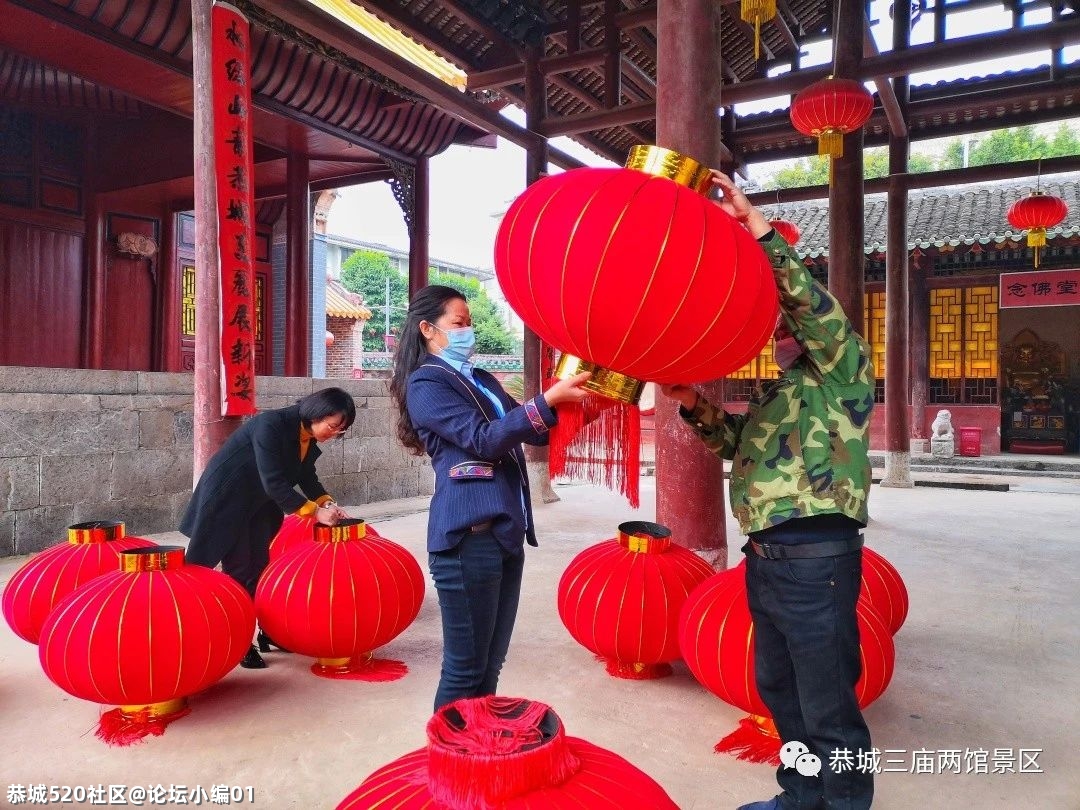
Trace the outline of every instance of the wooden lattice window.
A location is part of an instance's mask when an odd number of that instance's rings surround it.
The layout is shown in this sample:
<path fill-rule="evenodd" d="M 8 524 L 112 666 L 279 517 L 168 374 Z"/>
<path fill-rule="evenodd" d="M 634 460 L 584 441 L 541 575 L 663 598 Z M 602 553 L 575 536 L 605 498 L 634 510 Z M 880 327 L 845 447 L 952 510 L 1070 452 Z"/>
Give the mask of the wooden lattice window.
<path fill-rule="evenodd" d="M 929 356 L 930 398 L 933 403 L 993 404 L 997 403 L 998 349 L 998 287 L 980 287 L 936 289 L 930 291 Z"/>
<path fill-rule="evenodd" d="M 864 293 L 864 327 L 863 336 L 870 345 L 876 378 L 875 401 L 879 403 L 884 401 L 885 355 L 886 308 L 884 291 Z"/>
<path fill-rule="evenodd" d="M 255 318 L 255 335 L 254 339 L 256 343 L 261 345 L 264 332 L 264 276 L 260 273 L 256 273 L 254 277 L 254 296 Z"/>
<path fill-rule="evenodd" d="M 182 295 L 181 318 L 181 332 L 183 336 L 195 337 L 195 266 L 185 264 L 182 268 Z"/>
<path fill-rule="evenodd" d="M 740 369 L 729 374 L 726 378 L 729 382 L 725 385 L 725 401 L 748 401 L 754 388 L 763 380 L 776 379 L 780 376 L 780 368 L 774 363 L 773 350 L 773 342 L 771 336 L 760 354 Z"/>

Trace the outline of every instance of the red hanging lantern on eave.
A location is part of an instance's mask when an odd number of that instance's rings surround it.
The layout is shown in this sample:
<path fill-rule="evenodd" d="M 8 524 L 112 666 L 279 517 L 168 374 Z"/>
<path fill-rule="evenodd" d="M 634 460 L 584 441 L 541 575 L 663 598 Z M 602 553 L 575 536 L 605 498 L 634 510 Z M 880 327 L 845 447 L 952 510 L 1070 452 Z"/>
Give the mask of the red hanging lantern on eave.
<path fill-rule="evenodd" d="M 1014 203 L 1007 212 L 1007 219 L 1013 227 L 1027 231 L 1027 245 L 1033 248 L 1035 268 L 1039 267 L 1039 252 L 1046 244 L 1046 230 L 1062 222 L 1068 213 L 1068 207 L 1062 198 L 1036 191 L 1029 196 Z"/>
<path fill-rule="evenodd" d="M 797 94 L 792 102 L 789 115 L 794 128 L 805 135 L 817 137 L 819 142 L 818 154 L 839 157 L 843 156 L 843 136 L 862 127 L 872 115 L 874 104 L 873 97 L 859 81 L 829 76 L 805 88 Z"/>
<path fill-rule="evenodd" d="M 661 677 L 671 673 L 670 662 L 679 659 L 678 628 L 679 614 L 689 594 L 714 573 L 712 567 L 691 551 L 672 542 L 669 529 L 658 524 L 642 521 L 631 521 L 619 525 L 617 538 L 589 547 L 576 556 L 563 573 L 558 586 L 558 611 L 563 624 L 577 641 L 604 661 L 608 673 L 616 677 L 640 680 Z"/>
<path fill-rule="evenodd" d="M 396 680 L 408 672 L 403 662 L 373 658 L 373 651 L 397 637 L 418 615 L 425 589 L 423 572 L 410 552 L 399 544 L 367 532 L 364 520 L 350 519 L 333 526 L 314 524 L 314 542 L 301 542 L 268 564 L 257 585 L 255 602 L 260 628 L 291 651 L 318 659 L 310 668 L 314 674 L 329 678 L 375 681 Z"/>
<path fill-rule="evenodd" d="M 677 806 L 655 780 L 615 753 L 578 738 L 567 736 L 559 716 L 547 705 L 524 698 L 491 696 L 458 700 L 439 709 L 427 723 L 428 746 L 405 755 L 373 772 L 359 787 L 337 805 L 337 810 L 371 810 L 389 808 L 396 810 L 474 810 L 481 808 L 510 810 L 677 810 Z"/>
<path fill-rule="evenodd" d="M 769 220 L 769 224 L 785 241 L 790 246 L 796 245 L 801 236 L 801 231 L 797 225 L 789 220 L 778 218 Z"/>
<path fill-rule="evenodd" d="M 117 521 L 93 521 L 70 525 L 67 530 L 67 541 L 50 547 L 32 557 L 14 573 L 3 590 L 2 610 L 5 618 L 14 632 L 25 640 L 36 644 L 47 616 L 63 598 L 91 579 L 118 569 L 120 553 L 130 549 L 157 546 L 152 540 L 125 534 L 125 523 Z"/>
<path fill-rule="evenodd" d="M 94 578 L 64 598 L 44 622 L 39 643 L 39 660 L 47 676 L 66 692 L 85 700 L 120 706 L 101 715 L 96 735 L 112 745 L 128 745 L 150 734 L 161 735 L 167 724 L 188 713 L 186 699 L 216 682 L 237 665 L 248 650 L 255 627 L 255 614 L 249 594 L 229 576 L 206 567 L 184 564 L 184 550 L 176 546 L 157 546 L 126 550 L 120 554 L 120 569 Z"/>

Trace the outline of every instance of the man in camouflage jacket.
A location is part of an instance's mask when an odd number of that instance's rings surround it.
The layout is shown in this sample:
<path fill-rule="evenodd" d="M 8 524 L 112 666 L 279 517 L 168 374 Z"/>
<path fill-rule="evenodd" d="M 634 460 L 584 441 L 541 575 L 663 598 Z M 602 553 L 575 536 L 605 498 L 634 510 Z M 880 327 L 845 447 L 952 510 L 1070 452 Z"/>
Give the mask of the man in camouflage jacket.
<path fill-rule="evenodd" d="M 720 206 L 738 219 L 762 245 L 772 264 L 783 313 L 775 334 L 774 355 L 784 373 L 755 392 L 744 415 L 727 413 L 684 385 L 662 386 L 663 392 L 681 403 L 680 415 L 714 453 L 732 461 L 729 496 L 733 512 L 750 541 L 744 546 L 748 597 L 755 628 L 755 665 L 757 686 L 785 745 L 803 744 L 820 759 L 820 774 L 781 763 L 776 776 L 783 793 L 770 800 L 743 805 L 739 810 L 813 810 L 820 808 L 853 810 L 871 807 L 873 779 L 869 768 L 837 769 L 834 752 L 846 753 L 853 762 L 869 762 L 870 737 L 854 695 L 861 668 L 855 608 L 861 582 L 861 528 L 867 524 L 867 504 L 871 475 L 867 454 L 869 422 L 875 382 L 869 347 L 853 328 L 836 299 L 811 277 L 797 256 L 726 175 L 715 173 L 714 182 L 724 194 Z"/>

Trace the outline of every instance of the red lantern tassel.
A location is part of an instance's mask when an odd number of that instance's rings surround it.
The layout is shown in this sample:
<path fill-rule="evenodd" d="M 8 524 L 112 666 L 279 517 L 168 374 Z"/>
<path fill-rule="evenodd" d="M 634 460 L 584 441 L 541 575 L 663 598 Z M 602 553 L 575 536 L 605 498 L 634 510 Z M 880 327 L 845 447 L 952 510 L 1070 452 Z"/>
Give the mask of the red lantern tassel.
<path fill-rule="evenodd" d="M 640 450 L 640 411 L 638 407 L 590 394 L 581 405 L 558 405 L 558 423 L 552 428 L 549 443 L 549 474 L 552 479 L 562 476 L 604 486 L 623 495 L 634 509 L 639 506 Z"/>
<path fill-rule="evenodd" d="M 95 735 L 109 745 L 120 747 L 133 745 L 147 736 L 160 736 L 164 734 L 165 727 L 173 721 L 185 716 L 191 711 L 182 698 L 180 701 L 149 705 L 133 711 L 129 708 L 116 708 L 101 714 Z M 181 708 L 171 711 L 167 710 L 178 703 Z"/>
<path fill-rule="evenodd" d="M 646 680 L 657 679 L 669 676 L 674 672 L 671 665 L 665 662 L 652 664 L 623 662 L 596 654 L 596 659 L 605 664 L 606 672 L 613 677 L 631 680 Z"/>
<path fill-rule="evenodd" d="M 717 743 L 714 749 L 717 753 L 733 754 L 739 760 L 780 766 L 781 761 L 779 755 L 781 742 L 771 719 L 750 715 L 740 720 L 737 728 Z"/>
<path fill-rule="evenodd" d="M 373 682 L 387 682 L 401 679 L 409 672 L 406 663 L 397 660 L 374 658 L 371 654 L 354 658 L 338 659 L 318 659 L 311 667 L 312 674 L 329 679 L 354 680 Z"/>

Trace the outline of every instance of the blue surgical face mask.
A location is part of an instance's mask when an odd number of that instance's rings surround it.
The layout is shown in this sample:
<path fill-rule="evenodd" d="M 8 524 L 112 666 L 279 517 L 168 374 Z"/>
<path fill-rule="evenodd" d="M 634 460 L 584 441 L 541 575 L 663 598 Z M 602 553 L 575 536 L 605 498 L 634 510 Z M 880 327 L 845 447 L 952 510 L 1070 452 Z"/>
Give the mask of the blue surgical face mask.
<path fill-rule="evenodd" d="M 446 335 L 449 344 L 440 351 L 440 357 L 459 363 L 467 362 L 475 352 L 475 336 L 473 327 L 470 326 L 447 330 L 436 326 L 434 327 Z"/>

